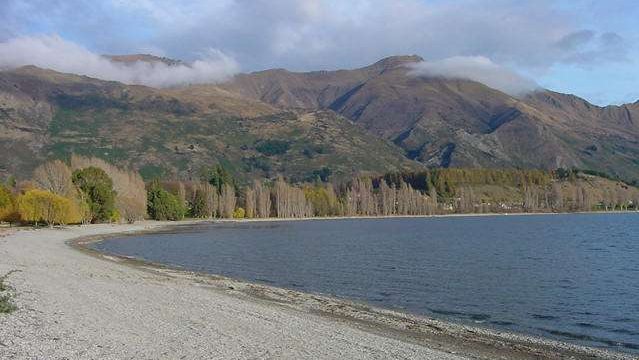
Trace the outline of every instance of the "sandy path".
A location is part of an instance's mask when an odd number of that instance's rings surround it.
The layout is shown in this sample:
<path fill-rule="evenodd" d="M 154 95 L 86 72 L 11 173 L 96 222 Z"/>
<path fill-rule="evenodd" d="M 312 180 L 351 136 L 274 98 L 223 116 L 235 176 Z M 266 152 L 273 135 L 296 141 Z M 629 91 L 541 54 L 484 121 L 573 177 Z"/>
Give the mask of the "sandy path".
<path fill-rule="evenodd" d="M 17 311 L 8 315 L 0 315 L 0 359 L 200 359 L 204 358 L 239 359 L 287 358 L 294 359 L 459 359 L 463 357 L 366 331 L 346 322 L 245 296 L 239 296 L 202 285 L 190 278 L 169 276 L 92 257 L 68 246 L 66 240 L 82 236 L 148 229 L 158 223 L 130 225 L 98 225 L 57 230 L 22 230 L 0 239 L 0 275 L 16 269 L 6 280 L 14 289 Z"/>

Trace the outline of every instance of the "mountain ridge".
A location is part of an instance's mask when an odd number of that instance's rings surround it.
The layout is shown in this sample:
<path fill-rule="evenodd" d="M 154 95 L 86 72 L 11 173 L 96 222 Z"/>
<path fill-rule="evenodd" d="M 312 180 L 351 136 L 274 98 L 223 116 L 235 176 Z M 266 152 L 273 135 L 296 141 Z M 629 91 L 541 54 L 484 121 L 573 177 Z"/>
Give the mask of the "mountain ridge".
<path fill-rule="evenodd" d="M 230 118 L 229 124 L 257 118 L 285 116 L 280 114 L 292 113 L 299 123 L 304 114 L 318 114 L 335 119 L 323 125 L 341 128 L 350 123 L 363 130 L 357 135 L 379 145 L 378 139 L 393 146 L 382 145 L 379 151 L 367 148 L 368 158 L 387 156 L 399 165 L 398 155 L 404 156 L 406 163 L 398 167 L 387 163 L 376 170 L 398 169 L 403 166 L 416 167 L 567 168 L 575 167 L 601 171 L 630 180 L 639 179 L 639 103 L 600 107 L 576 96 L 545 90 L 538 90 L 516 98 L 475 81 L 410 75 L 407 65 L 424 59 L 414 55 L 388 57 L 368 66 L 349 70 L 293 72 L 280 68 L 238 75 L 226 82 L 214 85 L 196 85 L 167 89 L 132 86 L 28 66 L 0 73 L 0 126 L 13 134 L 0 140 L 6 150 L 14 137 L 27 138 L 28 129 L 40 126 L 43 138 L 55 142 L 42 126 L 69 109 L 87 114 L 112 117 L 119 111 L 123 117 L 148 118 L 161 114 L 188 122 L 194 119 Z M 340 151 L 361 153 L 361 149 L 345 149 L 356 144 L 341 138 L 346 145 Z M 17 169 L 9 163 L 4 165 L 5 173 Z M 356 163 L 351 163 L 350 173 L 360 172 Z M 186 174 L 172 165 L 174 174 Z M 218 142 L 225 143 L 224 139 L 213 133 Z M 279 133 L 280 140 L 287 141 L 285 133 Z M 64 128 L 73 121 L 57 124 Z M 254 148 L 255 144 L 245 144 L 243 148 Z M 220 160 L 214 156 L 208 159 L 214 163 Z M 242 156 L 237 155 L 234 162 L 241 162 Z M 135 55 L 124 59 L 138 61 Z M 322 166 L 331 166 L 331 161 L 325 161 Z M 25 143 L 43 140 L 32 138 Z M 293 174 L 283 169 L 284 176 Z M 251 152 L 240 149 L 237 154 Z M 135 166 L 144 166 L 140 159 Z M 251 156 L 262 156 L 253 152 Z"/>
<path fill-rule="evenodd" d="M 636 141 L 639 130 L 634 127 L 637 110 L 633 104 L 618 106 L 599 107 L 573 95 L 564 95 L 547 90 L 538 90 L 520 98 L 516 98 L 471 80 L 410 76 L 406 64 L 420 59 L 400 56 L 383 59 L 372 65 L 358 69 L 321 72 L 287 72 L 285 76 L 267 71 L 239 75 L 222 87 L 279 107 L 327 108 L 345 116 L 375 135 L 394 142 L 405 150 L 410 157 L 431 166 L 486 167 L 530 167 L 545 168 L 568 167 L 586 167 L 608 172 L 624 177 L 635 178 L 639 175 L 634 158 L 639 154 Z M 603 157 L 586 149 L 607 148 Z M 393 64 L 395 59 L 405 60 L 396 66 L 385 66 L 380 72 L 380 64 Z M 610 149 L 612 140 L 622 144 L 618 149 Z M 613 157 L 612 165 L 607 166 Z M 621 153 L 620 157 L 612 156 Z"/>
<path fill-rule="evenodd" d="M 402 151 L 390 142 L 374 138 L 344 118 L 330 111 L 296 111 L 276 109 L 267 104 L 239 97 L 222 89 L 196 86 L 183 89 L 155 89 L 143 86 L 133 86 L 32 67 L 25 67 L 0 73 L 0 150 L 11 155 L 0 158 L 0 176 L 16 175 L 27 178 L 37 165 L 51 158 L 67 158 L 73 153 L 104 158 L 119 165 L 138 169 L 148 178 L 159 176 L 174 178 L 197 178 L 203 168 L 221 164 L 241 177 L 274 177 L 280 174 L 299 180 L 313 179 L 316 173 L 324 168 L 335 177 L 348 177 L 355 173 L 374 173 L 407 169 L 419 169 L 420 165 L 404 158 Z M 285 149 L 271 152 L 269 145 Z"/>

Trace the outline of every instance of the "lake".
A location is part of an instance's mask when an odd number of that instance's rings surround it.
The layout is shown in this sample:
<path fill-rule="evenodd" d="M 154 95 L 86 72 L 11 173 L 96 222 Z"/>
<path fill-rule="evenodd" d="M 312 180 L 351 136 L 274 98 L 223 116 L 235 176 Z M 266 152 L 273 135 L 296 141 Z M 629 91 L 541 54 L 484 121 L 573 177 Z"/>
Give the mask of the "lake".
<path fill-rule="evenodd" d="M 568 342 L 639 354 L 639 214 L 604 214 L 358 219 L 203 224 L 178 228 L 155 234 L 124 236 L 92 244 L 93 249 L 113 254 L 129 256 L 182 268 L 298 290 L 364 301 L 375 306 L 390 308 L 452 321 L 547 337 Z"/>

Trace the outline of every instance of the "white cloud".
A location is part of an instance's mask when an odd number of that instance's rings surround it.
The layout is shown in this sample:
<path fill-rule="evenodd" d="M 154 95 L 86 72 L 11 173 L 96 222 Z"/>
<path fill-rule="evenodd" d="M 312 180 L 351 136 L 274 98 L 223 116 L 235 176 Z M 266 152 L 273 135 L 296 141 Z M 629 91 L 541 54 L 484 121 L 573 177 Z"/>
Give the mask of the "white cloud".
<path fill-rule="evenodd" d="M 127 84 L 137 84 L 155 87 L 167 87 L 180 85 L 204 83 L 213 83 L 226 80 L 239 71 L 239 66 L 233 59 L 216 50 L 208 50 L 200 60 L 196 60 L 187 65 L 183 64 L 171 66 L 163 63 L 152 63 L 139 61 L 130 64 L 113 62 L 74 43 L 65 40 L 58 36 L 16 37 L 0 43 L 0 68 L 14 68 L 26 65 L 34 65 L 39 67 L 51 69 L 61 72 L 79 74 L 101 79 L 117 81 Z"/>
<path fill-rule="evenodd" d="M 83 0 L 0 0 L 4 4 L 0 13 L 0 40 L 20 34 L 32 34 L 38 31 L 68 34 L 81 43 L 105 53 L 139 52 L 141 48 L 158 48 L 175 58 L 192 59 L 204 49 L 215 48 L 232 55 L 245 69 L 258 70 L 271 67 L 284 67 L 295 70 L 330 69 L 366 65 L 388 55 L 417 54 L 430 59 L 443 59 L 455 56 L 484 56 L 498 63 L 541 73 L 558 63 L 584 65 L 599 61 L 618 61 L 626 58 L 627 42 L 619 34 L 580 28 L 580 15 L 552 0 L 467 0 L 445 1 L 410 0 L 199 0 L 97 0 L 88 2 Z"/>
<path fill-rule="evenodd" d="M 427 61 L 411 64 L 411 68 L 410 75 L 418 76 L 439 77 L 465 79 L 479 82 L 493 88 L 514 96 L 519 96 L 535 90 L 540 87 L 532 80 L 516 73 L 506 67 L 496 64 L 486 57 L 478 56 L 473 57 L 454 57 L 432 62 Z"/>
<path fill-rule="evenodd" d="M 551 0 L 541 0 L 524 2 L 516 0 L 463 0 L 446 2 L 418 0 L 291 0 L 216 1 L 196 0 L 187 3 L 173 0 L 162 0 L 154 2 L 145 1 L 127 9 L 134 12 L 143 8 L 157 31 L 154 40 L 172 54 L 186 54 L 203 46 L 213 46 L 235 55 L 242 65 L 252 69 L 279 67 L 301 70 L 362 66 L 386 56 L 416 53 L 431 59 L 443 59 L 455 56 L 484 56 L 500 63 L 542 72 L 557 63 L 586 62 L 600 58 L 604 53 L 591 50 L 603 48 L 604 44 L 598 40 L 603 36 L 595 31 L 579 28 L 573 15 L 556 7 Z M 166 20 L 165 11 L 175 15 L 184 21 Z M 624 46 L 615 48 L 611 59 L 623 52 Z M 578 40 L 582 46 L 561 46 Z M 578 34 L 591 34 L 581 39 Z"/>

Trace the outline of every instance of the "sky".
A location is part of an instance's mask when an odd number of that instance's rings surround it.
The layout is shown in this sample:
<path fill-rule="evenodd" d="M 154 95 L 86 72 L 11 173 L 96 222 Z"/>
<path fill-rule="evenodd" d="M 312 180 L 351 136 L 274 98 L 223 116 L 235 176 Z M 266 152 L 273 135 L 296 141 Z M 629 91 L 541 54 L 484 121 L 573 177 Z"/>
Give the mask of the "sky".
<path fill-rule="evenodd" d="M 354 68 L 367 65 L 387 56 L 417 54 L 426 61 L 415 65 L 410 73 L 415 76 L 441 76 L 473 79 L 514 95 L 540 88 L 575 94 L 599 105 L 620 104 L 639 100 L 639 8 L 633 0 L 252 0 L 0 0 L 0 68 L 9 68 L 29 64 L 106 79 L 161 87 L 190 83 L 223 81 L 236 73 L 273 68 L 285 68 L 296 71 Z M 99 54 L 126 54 L 147 53 L 183 60 L 193 65 L 173 67 L 144 64 L 128 67 L 105 60 Z"/>

